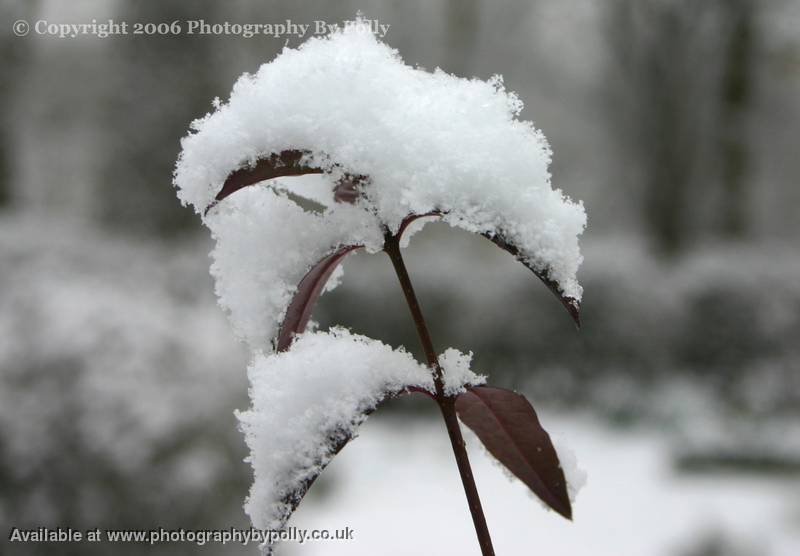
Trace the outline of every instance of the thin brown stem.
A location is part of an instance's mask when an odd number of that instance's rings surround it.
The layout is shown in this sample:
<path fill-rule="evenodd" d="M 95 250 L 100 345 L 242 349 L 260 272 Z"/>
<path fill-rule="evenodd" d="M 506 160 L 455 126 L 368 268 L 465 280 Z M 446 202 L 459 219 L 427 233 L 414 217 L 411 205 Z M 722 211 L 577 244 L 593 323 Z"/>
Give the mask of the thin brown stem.
<path fill-rule="evenodd" d="M 411 312 L 415 326 L 429 365 L 432 370 L 437 399 L 444 398 L 443 374 L 423 315 L 401 253 L 398 238 L 387 233 L 384 246 L 385 251 L 391 260 L 398 278 L 408 306 Z"/>
<path fill-rule="evenodd" d="M 384 249 L 392 262 L 411 313 L 429 366 L 432 372 L 436 394 L 435 398 L 441 410 L 459 471 L 481 550 L 483 556 L 494 556 L 493 546 L 472 472 L 465 445 L 456 414 L 454 397 L 445 395 L 443 375 L 429 332 L 401 254 L 398 237 L 387 232 L 385 239 Z"/>

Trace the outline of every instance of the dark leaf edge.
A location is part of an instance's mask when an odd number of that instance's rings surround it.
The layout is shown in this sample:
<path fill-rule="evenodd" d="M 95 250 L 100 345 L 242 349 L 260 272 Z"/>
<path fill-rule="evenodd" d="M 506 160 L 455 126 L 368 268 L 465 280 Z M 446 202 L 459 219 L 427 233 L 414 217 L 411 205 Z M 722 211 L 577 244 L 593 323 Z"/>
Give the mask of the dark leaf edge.
<path fill-rule="evenodd" d="M 214 200 L 205 210 L 205 215 L 218 203 L 243 188 L 272 178 L 326 173 L 326 169 L 307 165 L 302 161 L 311 153 L 307 150 L 295 149 L 288 149 L 260 159 L 252 166 L 243 167 L 231 173 L 226 180 Z M 546 271 L 537 270 L 522 256 L 519 249 L 499 233 L 483 232 L 481 235 L 512 255 L 538 277 L 556 297 L 565 308 L 579 330 L 581 325 L 580 316 L 580 303 L 577 299 L 564 295 L 555 281 L 549 278 Z M 359 195 L 359 186 L 369 180 L 367 176 L 345 172 L 334 188 L 334 198 L 336 202 L 354 203 Z M 444 216 L 444 211 L 433 210 L 426 213 L 408 216 L 400 224 L 397 234 L 399 239 L 410 224 L 420 218 L 432 216 Z"/>
<path fill-rule="evenodd" d="M 214 201 L 205 209 L 205 215 L 221 201 L 243 188 L 272 178 L 324 173 L 323 169 L 309 166 L 301 163 L 302 159 L 310 152 L 302 150 L 292 149 L 282 151 L 260 159 L 252 166 L 246 166 L 233 171 L 226 179 L 222 187 L 215 197 Z"/>
<path fill-rule="evenodd" d="M 564 295 L 558 285 L 554 280 L 550 279 L 547 273 L 536 269 L 522 256 L 518 248 L 507 240 L 502 234 L 486 232 L 479 234 L 510 254 L 538 277 L 555 296 L 565 308 L 573 321 L 577 329 L 581 328 L 580 313 L 580 302 L 574 298 Z M 434 210 L 429 212 L 421 214 L 408 216 L 400 224 L 397 235 L 399 239 L 410 224 L 414 221 L 420 218 L 434 216 L 442 216 L 446 213 L 438 210 Z"/>
<path fill-rule="evenodd" d="M 581 328 L 580 311 L 580 303 L 577 299 L 564 295 L 559 286 L 554 280 L 550 279 L 547 273 L 536 269 L 522 256 L 518 248 L 506 240 L 501 234 L 484 232 L 481 235 L 491 241 L 496 245 L 509 253 L 539 278 L 556 297 L 565 308 L 572 319 L 577 329 Z"/>
<path fill-rule="evenodd" d="M 326 463 L 317 462 L 319 468 L 317 473 L 310 476 L 297 487 L 285 495 L 282 501 L 287 507 L 286 512 L 281 516 L 279 521 L 285 525 L 288 521 L 316 480 L 330 463 L 354 437 L 347 431 L 337 429 L 330 431 L 328 439 L 331 449 L 325 457 Z M 381 404 L 387 401 L 409 393 L 422 393 L 430 396 L 431 392 L 419 387 L 410 386 L 397 392 L 387 394 L 377 405 L 362 412 L 362 422 L 379 408 Z M 271 554 L 275 543 L 263 546 L 266 550 L 265 554 Z"/>
<path fill-rule="evenodd" d="M 566 479 L 549 435 L 540 424 L 537 414 L 528 400 L 523 396 L 510 390 L 486 386 L 475 386 L 458 395 L 455 402 L 456 411 L 461 421 L 475 433 L 489 452 L 548 506 L 567 519 L 572 520 L 572 509 L 568 494 Z"/>
<path fill-rule="evenodd" d="M 418 219 L 426 217 L 441 216 L 444 214 L 440 211 L 434 210 L 426 213 L 418 214 L 413 214 L 408 216 L 403 219 L 398 229 L 397 236 L 398 239 L 401 239 L 403 234 L 407 228 L 410 224 Z"/>
<path fill-rule="evenodd" d="M 220 190 L 204 212 L 205 215 L 220 202 L 234 193 L 248 186 L 279 177 L 292 177 L 313 174 L 323 174 L 331 170 L 321 167 L 308 165 L 303 162 L 306 157 L 310 155 L 312 151 L 296 149 L 289 149 L 261 158 L 253 166 L 245 166 L 234 171 L 227 177 Z M 334 198 L 335 202 L 354 203 L 359 195 L 359 186 L 368 180 L 367 176 L 345 172 L 334 186 Z"/>
<path fill-rule="evenodd" d="M 280 327 L 276 342 L 276 350 L 280 352 L 288 350 L 292 343 L 295 335 L 302 333 L 306 328 L 314 306 L 334 270 L 348 254 L 364 246 L 361 245 L 347 245 L 338 248 L 313 265 L 301 280 L 286 311 L 284 318 Z"/>

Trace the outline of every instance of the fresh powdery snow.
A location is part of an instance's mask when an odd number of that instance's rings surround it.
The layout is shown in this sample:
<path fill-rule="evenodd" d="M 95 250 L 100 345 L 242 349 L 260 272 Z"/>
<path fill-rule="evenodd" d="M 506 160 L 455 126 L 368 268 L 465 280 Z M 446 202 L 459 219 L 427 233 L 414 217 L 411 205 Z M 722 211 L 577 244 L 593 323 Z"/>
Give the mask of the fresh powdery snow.
<path fill-rule="evenodd" d="M 220 298 L 241 337 L 264 344 L 274 335 L 298 276 L 318 260 L 320 254 L 344 242 L 366 241 L 369 251 L 380 249 L 381 225 L 395 232 L 406 215 L 441 211 L 446 222 L 473 232 L 499 234 L 520 249 L 521 257 L 555 282 L 566 296 L 579 300 L 582 292 L 575 275 L 582 259 L 577 241 L 587 220 L 582 206 L 551 187 L 548 167 L 552 153 L 544 136 L 529 122 L 516 119 L 523 105 L 515 94 L 505 90 L 500 76 L 487 81 L 459 78 L 439 70 L 430 72 L 404 64 L 398 53 L 358 26 L 350 26 L 327 37 L 311 39 L 296 49 L 288 48 L 254 75 L 245 74 L 236 82 L 228 102 L 192 124 L 192 131 L 184 140 L 174 179 L 180 199 L 202 215 L 211 204 L 228 175 L 269 155 L 291 149 L 310 152 L 307 163 L 330 170 L 334 177 L 345 171 L 370 177 L 358 205 L 365 214 L 356 218 L 351 206 L 332 202 L 325 214 L 301 213 L 266 187 L 250 187 L 225 199 L 203 217 L 221 242 L 214 255 Z M 240 244 L 227 239 L 255 229 L 265 232 Z M 250 230 L 224 231 L 240 218 L 250 223 Z M 333 179 L 316 181 L 320 188 L 333 188 Z M 280 268 L 262 266 L 289 256 L 294 260 L 277 263 Z M 252 295 L 257 290 L 264 300 Z"/>
<path fill-rule="evenodd" d="M 347 26 L 327 37 L 311 39 L 297 49 L 288 48 L 254 75 L 245 74 L 236 82 L 228 102 L 214 101 L 216 111 L 192 123 L 192 132 L 184 138 L 174 177 L 180 200 L 196 209 L 216 240 L 211 268 L 218 297 L 238 336 L 248 343 L 254 356 L 249 372 L 252 407 L 238 415 L 249 446 L 256 479 L 245 507 L 256 527 L 280 529 L 315 477 L 379 402 L 411 387 L 432 390 L 431 372 L 404 351 L 340 329 L 299 334 L 287 352 L 275 353 L 274 341 L 299 282 L 313 265 L 340 246 L 363 246 L 370 254 L 382 250 L 386 230 L 396 233 L 407 216 L 434 213 L 453 226 L 491 237 L 498 236 L 518 249 L 519 258 L 556 285 L 564 296 L 579 300 L 582 292 L 575 275 L 582 259 L 577 241 L 587 222 L 583 207 L 552 188 L 548 168 L 552 154 L 544 136 L 529 122 L 517 119 L 523 104 L 496 76 L 488 81 L 458 78 L 439 70 L 431 72 L 405 65 L 398 53 L 358 26 Z M 243 188 L 216 202 L 216 198 L 230 174 L 285 151 L 301 151 L 303 166 L 324 170 L 321 175 L 282 179 Z M 484 381 L 470 370 L 470 356 L 449 348 L 440 357 L 447 395 Z M 345 175 L 360 176 L 355 203 L 335 202 L 334 184 Z M 298 195 L 312 200 L 315 207 L 295 202 Z M 418 219 L 404 239 L 425 224 Z M 340 275 L 335 274 L 325 290 L 334 287 Z"/>
<path fill-rule="evenodd" d="M 559 437 L 553 439 L 554 447 L 557 453 L 560 464 L 566 480 L 568 495 L 571 502 L 575 502 L 579 493 L 587 483 L 588 477 L 586 471 L 579 466 L 577 458 L 571 447 L 561 438 Z"/>
<path fill-rule="evenodd" d="M 254 469 L 255 480 L 245 507 L 255 527 L 278 530 L 282 528 L 309 481 L 314 479 L 335 453 L 335 447 L 355 435 L 357 428 L 383 399 L 413 387 L 433 391 L 432 373 L 401 348 L 395 350 L 379 341 L 336 328 L 328 332 L 308 332 L 298 336 L 291 349 L 283 353 L 257 356 L 248 370 L 251 387 L 252 408 L 238 414 L 251 454 L 249 459 Z M 447 386 L 452 391 L 483 382 L 483 377 L 473 373 L 465 366 L 471 357 L 450 348 L 442 357 Z"/>
<path fill-rule="evenodd" d="M 444 374 L 444 394 L 450 396 L 457 395 L 465 390 L 465 385 L 473 385 L 485 382 L 485 377 L 481 375 L 476 375 L 471 369 L 472 353 L 465 354 L 453 348 L 448 348 L 438 358 L 439 364 Z"/>
<path fill-rule="evenodd" d="M 322 214 L 306 211 L 285 196 L 272 190 L 249 187 L 235 193 L 206 221 L 216 241 L 211 269 L 216 281 L 216 292 L 222 306 L 228 310 L 234 330 L 256 350 L 270 349 L 269 341 L 278 333 L 279 323 L 298 284 L 311 265 L 319 260 L 338 244 L 361 244 L 378 251 L 383 243 L 383 237 L 373 215 L 348 203 Z"/>

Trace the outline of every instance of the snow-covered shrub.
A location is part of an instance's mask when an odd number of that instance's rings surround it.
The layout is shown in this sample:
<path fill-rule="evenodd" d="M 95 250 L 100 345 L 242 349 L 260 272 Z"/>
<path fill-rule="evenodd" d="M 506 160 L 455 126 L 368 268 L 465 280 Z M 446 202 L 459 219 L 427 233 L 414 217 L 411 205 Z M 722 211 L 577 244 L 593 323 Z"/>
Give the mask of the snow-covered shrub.
<path fill-rule="evenodd" d="M 411 67 L 371 33 L 356 25 L 282 52 L 275 60 L 238 80 L 227 103 L 215 102 L 217 110 L 192 124 L 192 132 L 184 139 L 174 178 L 180 200 L 195 207 L 216 240 L 212 268 L 219 299 L 238 335 L 250 345 L 254 359 L 249 371 L 253 408 L 240 414 L 256 479 L 245 508 L 256 527 L 280 529 L 326 463 L 356 434 L 356 427 L 383 398 L 414 390 L 429 396 L 439 405 L 449 433 L 484 555 L 493 552 L 455 414 L 477 434 L 494 456 L 556 512 L 572 517 L 567 485 L 555 451 L 529 402 L 515 392 L 479 385 L 482 380 L 468 368 L 469 358 L 452 350 L 437 356 L 400 252 L 412 235 L 431 217 L 485 237 L 520 260 L 555 293 L 577 324 L 582 290 L 575 275 L 582 259 L 577 241 L 587 221 L 583 208 L 550 186 L 550 149 L 543 135 L 531 123 L 517 119 L 523 102 L 505 89 L 501 78 L 470 80 Z M 337 266 L 352 251 L 388 254 L 414 319 L 427 358 L 427 369 L 404 352 L 342 330 L 306 332 L 315 299 L 338 282 Z M 299 176 L 309 179 L 297 190 L 285 179 Z"/>
<path fill-rule="evenodd" d="M 5 214 L 0 221 L 0 458 L 0 522 L 22 528 L 50 527 L 101 528 L 212 526 L 232 515 L 231 495 L 247 484 L 237 465 L 243 451 L 230 408 L 244 399 L 246 379 L 232 370 L 245 364 L 244 354 L 233 345 L 229 328 L 206 291 L 209 282 L 203 275 L 204 257 L 189 255 L 203 245 L 179 245 L 174 252 L 151 243 L 98 238 L 95 230 L 60 225 L 37 218 L 13 218 Z M 10 549 L 15 554 L 51 553 L 53 546 L 28 543 Z M 191 545 L 151 547 L 152 554 L 195 553 Z M 80 545 L 80 554 L 108 554 L 108 544 Z M 142 547 L 133 543 L 114 547 L 121 554 L 141 554 Z"/>

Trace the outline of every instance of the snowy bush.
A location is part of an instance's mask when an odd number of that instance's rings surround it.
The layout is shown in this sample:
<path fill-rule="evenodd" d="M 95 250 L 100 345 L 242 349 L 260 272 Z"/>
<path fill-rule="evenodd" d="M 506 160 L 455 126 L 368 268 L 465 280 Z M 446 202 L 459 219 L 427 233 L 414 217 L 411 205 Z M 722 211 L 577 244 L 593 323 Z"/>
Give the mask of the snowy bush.
<path fill-rule="evenodd" d="M 144 242 L 98 239 L 93 230 L 55 225 L 42 219 L 18 219 L 5 216 L 0 222 L 0 358 L 0 522 L 23 528 L 70 526 L 77 528 L 179 527 L 189 523 L 210 527 L 231 515 L 230 494 L 221 486 L 245 486 L 236 464 L 242 456 L 241 441 L 229 432 L 236 425 L 229 408 L 243 399 L 245 379 L 232 371 L 246 360 L 232 344 L 230 331 L 214 305 L 202 275 L 203 256 L 180 255 Z M 52 551 L 52 545 L 18 544 L 14 553 L 39 554 Z M 107 544 L 81 545 L 81 554 L 105 554 Z M 121 554 L 140 554 L 142 547 L 133 544 L 114 547 Z M 191 545 L 168 547 L 170 555 L 192 552 Z M 181 245 L 183 253 L 197 252 L 197 244 Z"/>
<path fill-rule="evenodd" d="M 248 343 L 254 356 L 249 372 L 252 408 L 240 414 L 256 478 L 245 507 L 255 526 L 280 529 L 324 466 L 356 433 L 356 428 L 382 399 L 414 390 L 429 396 L 439 405 L 449 434 L 483 554 L 493 553 L 456 415 L 477 434 L 490 452 L 550 507 L 569 519 L 572 513 L 565 477 L 552 444 L 527 399 L 511 391 L 480 385 L 483 380 L 468 369 L 469 358 L 451 349 L 437 356 L 401 254 L 410 237 L 431 217 L 482 236 L 516 257 L 554 292 L 577 324 L 582 290 L 575 275 L 582 259 L 577 241 L 587 221 L 583 208 L 550 186 L 550 149 L 542 133 L 518 118 L 523 103 L 496 76 L 487 82 L 409 67 L 395 52 L 359 26 L 351 26 L 324 38 L 313 38 L 297 49 L 287 49 L 255 74 L 239 78 L 227 103 L 215 101 L 216 111 L 193 123 L 177 164 L 174 181 L 181 201 L 193 205 L 216 240 L 211 269 L 220 301 L 238 335 Z M 337 266 L 351 251 L 388 254 L 405 296 L 426 355 L 427 368 L 415 362 L 406 352 L 337 328 L 329 332 L 305 332 L 316 299 L 338 282 Z M 286 178 L 309 175 L 298 190 Z"/>

